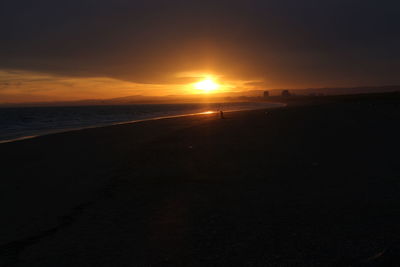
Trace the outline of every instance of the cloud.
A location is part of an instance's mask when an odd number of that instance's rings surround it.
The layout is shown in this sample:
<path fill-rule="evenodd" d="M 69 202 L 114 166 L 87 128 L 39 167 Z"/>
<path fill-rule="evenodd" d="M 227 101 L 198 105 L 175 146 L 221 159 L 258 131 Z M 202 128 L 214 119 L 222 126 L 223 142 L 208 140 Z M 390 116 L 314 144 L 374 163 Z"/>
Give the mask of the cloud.
<path fill-rule="evenodd" d="M 78 77 L 64 76 L 24 71 L 8 71 L 0 70 L 0 96 L 1 102 L 28 102 L 40 100 L 41 101 L 58 101 L 88 99 L 104 99 L 134 95 L 166 95 L 175 92 L 185 93 L 186 88 L 181 85 L 176 85 L 172 87 L 167 85 L 147 84 L 141 84 L 104 77 Z"/>
<path fill-rule="evenodd" d="M 208 72 L 222 75 L 226 80 L 245 81 L 260 81 L 268 87 L 288 87 L 337 86 L 400 83 L 398 72 L 400 61 L 398 28 L 400 20 L 396 13 L 400 6 L 397 2 L 358 1 L 352 0 L 320 1 L 312 0 L 300 1 L 296 0 L 200 1 L 157 0 L 149 1 L 106 0 L 32 1 L 17 0 L 3 2 L 0 7 L 0 69 L 17 70 L 46 73 L 53 77 L 68 77 L 85 78 L 106 77 L 113 80 L 137 84 L 173 85 L 193 82 L 195 77 L 177 77 L 177 73 L 188 72 Z M 148 85 L 147 90 L 157 90 Z"/>

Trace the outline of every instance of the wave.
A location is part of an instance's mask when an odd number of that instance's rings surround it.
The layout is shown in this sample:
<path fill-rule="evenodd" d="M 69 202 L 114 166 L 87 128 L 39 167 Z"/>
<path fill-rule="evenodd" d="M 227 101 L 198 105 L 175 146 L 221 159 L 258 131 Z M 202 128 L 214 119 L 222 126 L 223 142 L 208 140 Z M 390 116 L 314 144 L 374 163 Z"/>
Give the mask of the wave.
<path fill-rule="evenodd" d="M 117 106 L 101 106 L 57 107 L 34 107 L 0 108 L 0 143 L 15 141 L 53 133 L 118 124 L 174 117 L 209 113 L 213 113 L 222 110 L 226 112 L 245 110 L 273 108 L 281 106 L 281 104 L 267 103 L 258 102 L 256 103 L 244 102 L 246 103 L 229 103 L 185 104 L 144 104 Z"/>

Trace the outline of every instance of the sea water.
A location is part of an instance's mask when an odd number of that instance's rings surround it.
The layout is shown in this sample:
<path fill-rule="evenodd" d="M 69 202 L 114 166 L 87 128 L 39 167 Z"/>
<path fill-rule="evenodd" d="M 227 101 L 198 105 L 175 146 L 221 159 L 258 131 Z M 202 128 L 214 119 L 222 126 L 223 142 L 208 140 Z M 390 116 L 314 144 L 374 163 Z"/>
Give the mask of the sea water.
<path fill-rule="evenodd" d="M 126 105 L 104 106 L 80 106 L 58 107 L 26 107 L 0 108 L 0 142 L 6 142 L 36 136 L 58 132 L 91 127 L 105 126 L 120 123 L 159 118 L 191 114 L 197 114 L 207 112 L 216 112 L 220 110 L 226 112 L 230 111 L 269 108 L 279 106 L 279 104 L 263 103 L 238 103 L 176 104 L 142 104 Z"/>

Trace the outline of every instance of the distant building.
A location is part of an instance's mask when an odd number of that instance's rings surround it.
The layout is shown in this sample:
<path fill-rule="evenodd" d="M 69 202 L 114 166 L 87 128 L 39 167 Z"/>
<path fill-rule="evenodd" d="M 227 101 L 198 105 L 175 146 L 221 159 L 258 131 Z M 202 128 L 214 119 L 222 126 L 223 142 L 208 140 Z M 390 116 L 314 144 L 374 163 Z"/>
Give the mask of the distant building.
<path fill-rule="evenodd" d="M 269 91 L 264 91 L 263 95 L 265 99 L 266 98 L 270 96 L 270 95 Z"/>
<path fill-rule="evenodd" d="M 281 95 L 285 97 L 290 96 L 291 96 L 291 92 L 290 94 L 289 90 L 283 90 Z"/>

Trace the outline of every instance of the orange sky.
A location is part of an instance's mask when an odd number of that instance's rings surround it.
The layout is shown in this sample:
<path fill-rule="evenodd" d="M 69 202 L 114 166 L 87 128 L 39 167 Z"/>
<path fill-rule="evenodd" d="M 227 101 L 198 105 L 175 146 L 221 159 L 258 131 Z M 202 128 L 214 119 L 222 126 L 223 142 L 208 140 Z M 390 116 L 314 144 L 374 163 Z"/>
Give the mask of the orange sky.
<path fill-rule="evenodd" d="M 198 94 L 192 85 L 210 75 L 221 84 L 220 91 L 225 92 L 255 90 L 311 88 L 395 85 L 400 84 L 400 68 L 399 1 L 380 1 L 372 0 L 356 1 L 342 0 L 328 1 L 306 0 L 255 0 L 251 1 L 235 0 L 202 0 L 196 1 L 166 0 L 102 0 L 34 1 L 4 1 L 0 9 L 0 103 L 8 102 L 61 101 L 91 99 L 104 99 L 137 95 L 152 96 Z"/>
<path fill-rule="evenodd" d="M 192 81 L 186 84 L 153 84 L 137 83 L 106 77 L 71 77 L 24 71 L 0 71 L 0 102 L 4 102 L 15 103 L 19 102 L 64 101 L 91 99 L 106 99 L 136 95 L 151 96 L 181 95 L 196 94 L 204 94 L 205 92 L 196 88 L 195 82 L 201 81 L 205 79 L 211 79 L 219 84 L 219 88 L 212 92 L 208 92 L 208 94 L 236 91 L 244 91 L 254 89 L 254 84 L 258 81 L 225 80 L 223 76 L 201 72 L 185 72 L 174 74 L 178 78 L 187 78 Z"/>

